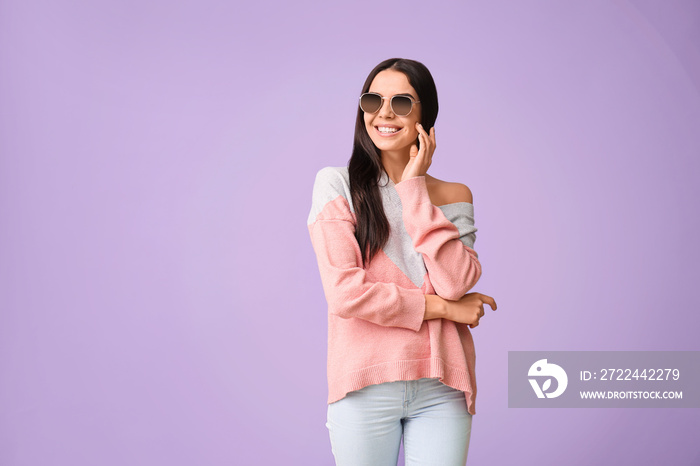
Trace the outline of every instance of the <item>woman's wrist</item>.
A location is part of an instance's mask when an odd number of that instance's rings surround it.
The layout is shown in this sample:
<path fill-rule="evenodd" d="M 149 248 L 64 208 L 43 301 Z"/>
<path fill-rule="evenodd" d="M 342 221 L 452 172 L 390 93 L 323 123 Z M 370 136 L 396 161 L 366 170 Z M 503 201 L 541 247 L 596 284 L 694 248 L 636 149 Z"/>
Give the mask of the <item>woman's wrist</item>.
<path fill-rule="evenodd" d="M 428 320 L 438 318 L 445 318 L 447 314 L 447 302 L 442 298 L 436 295 L 425 295 L 425 302 L 426 306 L 424 320 Z"/>

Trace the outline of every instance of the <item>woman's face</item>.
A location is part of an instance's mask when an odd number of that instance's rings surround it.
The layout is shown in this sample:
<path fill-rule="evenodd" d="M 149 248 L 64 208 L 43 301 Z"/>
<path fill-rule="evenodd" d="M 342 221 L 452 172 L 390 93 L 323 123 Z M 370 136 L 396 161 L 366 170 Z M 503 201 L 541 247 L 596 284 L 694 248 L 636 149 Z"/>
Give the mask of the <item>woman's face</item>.
<path fill-rule="evenodd" d="M 415 143 L 418 136 L 418 131 L 415 123 L 421 121 L 421 103 L 415 103 L 408 116 L 398 116 L 393 113 L 390 104 L 391 97 L 398 94 L 408 94 L 416 101 L 420 99 L 405 74 L 397 70 L 389 69 L 382 71 L 376 75 L 369 88 L 368 92 L 373 92 L 387 98 L 382 101 L 382 107 L 375 114 L 364 113 L 364 118 L 366 129 L 371 139 L 380 151 L 408 151 L 411 145 Z"/>

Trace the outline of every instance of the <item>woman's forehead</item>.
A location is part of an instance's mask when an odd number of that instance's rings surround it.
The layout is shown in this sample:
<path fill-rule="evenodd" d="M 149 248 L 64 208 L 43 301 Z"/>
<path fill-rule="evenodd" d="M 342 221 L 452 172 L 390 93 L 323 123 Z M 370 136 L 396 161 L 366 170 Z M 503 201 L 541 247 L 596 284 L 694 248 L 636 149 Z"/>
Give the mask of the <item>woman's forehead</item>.
<path fill-rule="evenodd" d="M 376 75 L 371 84 L 369 90 L 371 92 L 377 92 L 383 95 L 410 94 L 415 97 L 416 93 L 405 74 L 396 70 L 389 69 L 382 71 Z"/>

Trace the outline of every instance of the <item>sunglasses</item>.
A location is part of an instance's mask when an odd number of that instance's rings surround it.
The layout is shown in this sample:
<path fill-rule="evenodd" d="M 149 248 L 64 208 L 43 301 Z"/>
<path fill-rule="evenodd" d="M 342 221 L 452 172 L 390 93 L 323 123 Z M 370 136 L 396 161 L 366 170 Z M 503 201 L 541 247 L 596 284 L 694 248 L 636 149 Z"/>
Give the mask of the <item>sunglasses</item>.
<path fill-rule="evenodd" d="M 415 101 L 412 97 L 405 95 L 393 95 L 390 100 L 390 106 L 393 113 L 398 116 L 406 116 L 411 113 L 414 103 L 420 103 L 420 101 Z M 388 98 L 372 92 L 368 92 L 361 95 L 359 102 L 360 108 L 366 113 L 373 114 L 379 111 L 383 103 L 383 100 Z"/>

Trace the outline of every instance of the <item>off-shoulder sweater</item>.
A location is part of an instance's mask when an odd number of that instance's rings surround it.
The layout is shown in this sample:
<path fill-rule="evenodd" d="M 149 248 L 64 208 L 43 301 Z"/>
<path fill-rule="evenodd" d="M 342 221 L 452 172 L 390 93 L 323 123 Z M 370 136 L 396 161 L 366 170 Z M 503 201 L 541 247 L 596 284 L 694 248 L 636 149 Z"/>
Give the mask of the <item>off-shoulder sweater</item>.
<path fill-rule="evenodd" d="M 328 341 L 327 368 L 329 404 L 344 398 L 347 393 L 369 385 L 400 380 L 416 380 L 422 378 L 438 378 L 442 383 L 464 392 L 469 413 L 475 414 L 476 385 L 474 344 L 468 325 L 441 318 L 425 320 L 425 294 L 436 294 L 447 300 L 458 300 L 476 284 L 481 274 L 481 266 L 473 246 L 476 239 L 472 203 L 460 202 L 439 206 L 432 205 L 424 176 L 413 177 L 395 184 L 383 171 L 379 184 L 384 210 L 390 225 L 390 236 L 385 246 L 363 268 L 360 248 L 354 235 L 356 220 L 350 191 L 348 167 L 325 167 L 318 171 L 313 188 L 312 205 L 307 224 L 319 268 L 322 285 L 328 306 Z"/>

